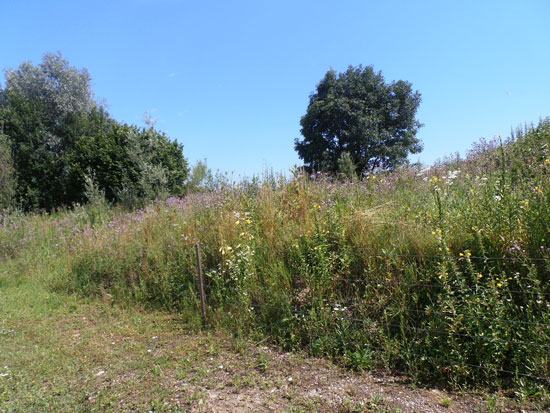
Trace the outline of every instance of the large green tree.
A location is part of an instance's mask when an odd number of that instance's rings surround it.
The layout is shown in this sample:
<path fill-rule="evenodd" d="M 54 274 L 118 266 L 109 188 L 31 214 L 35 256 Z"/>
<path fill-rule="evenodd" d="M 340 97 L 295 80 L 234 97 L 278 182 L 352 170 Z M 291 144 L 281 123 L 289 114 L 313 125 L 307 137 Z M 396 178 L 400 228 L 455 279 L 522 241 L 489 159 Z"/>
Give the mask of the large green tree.
<path fill-rule="evenodd" d="M 345 73 L 337 73 L 333 70 L 328 71 L 309 100 L 307 111 L 300 121 L 303 140 L 295 139 L 295 148 L 301 158 L 309 169 L 320 171 L 336 172 L 342 157 L 350 157 L 358 172 L 369 172 L 376 169 L 391 169 L 405 162 L 409 153 L 418 153 L 423 149 L 416 135 L 422 124 L 416 120 L 416 112 L 421 101 L 421 93 L 412 90 L 412 85 L 405 81 L 386 83 L 381 72 L 375 72 L 372 66 L 349 67 Z"/>
<path fill-rule="evenodd" d="M 5 88 L 0 91 L 0 121 L 12 154 L 16 180 L 16 199 L 24 209 L 44 208 L 50 209 L 87 200 L 86 186 L 90 179 L 109 200 L 138 204 L 157 197 L 182 194 L 188 171 L 187 162 L 183 155 L 182 146 L 151 127 L 145 129 L 118 123 L 95 100 L 91 90 L 90 77 L 87 71 L 74 68 L 59 54 L 46 54 L 41 64 L 35 66 L 27 62 L 15 69 L 6 70 Z"/>

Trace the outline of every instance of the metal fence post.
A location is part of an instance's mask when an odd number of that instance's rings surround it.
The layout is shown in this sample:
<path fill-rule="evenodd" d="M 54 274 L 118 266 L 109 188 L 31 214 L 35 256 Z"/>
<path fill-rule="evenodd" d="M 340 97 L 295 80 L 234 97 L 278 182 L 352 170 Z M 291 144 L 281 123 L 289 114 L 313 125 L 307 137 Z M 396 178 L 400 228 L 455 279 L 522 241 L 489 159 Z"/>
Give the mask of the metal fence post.
<path fill-rule="evenodd" d="M 207 324 L 206 316 L 205 299 L 204 286 L 202 270 L 202 267 L 200 251 L 200 245 L 198 241 L 195 245 L 197 259 L 197 267 L 198 273 L 199 289 L 201 304 L 201 310 L 203 325 L 205 328 Z"/>

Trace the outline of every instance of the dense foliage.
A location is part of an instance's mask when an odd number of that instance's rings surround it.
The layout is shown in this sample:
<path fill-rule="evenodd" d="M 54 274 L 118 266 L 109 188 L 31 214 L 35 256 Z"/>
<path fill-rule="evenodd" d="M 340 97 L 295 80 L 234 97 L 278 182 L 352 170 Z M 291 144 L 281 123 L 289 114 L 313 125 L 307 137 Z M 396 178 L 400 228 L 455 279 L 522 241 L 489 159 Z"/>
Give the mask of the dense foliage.
<path fill-rule="evenodd" d="M 143 128 L 121 124 L 112 119 L 103 107 L 95 102 L 91 89 L 89 74 L 84 70 L 80 71 L 72 67 L 59 54 L 46 54 L 38 67 L 25 62 L 16 70 L 7 70 L 5 89 L 0 91 L 0 121 L 10 147 L 16 182 L 14 198 L 20 206 L 27 210 L 39 208 L 52 210 L 58 206 L 87 202 L 86 183 L 91 179 L 94 185 L 103 192 L 109 201 L 121 201 L 134 206 L 139 206 L 148 200 L 182 194 L 188 169 L 181 145 L 151 127 Z"/>
<path fill-rule="evenodd" d="M 421 100 L 420 92 L 413 92 L 410 82 L 400 81 L 387 84 L 380 72 L 376 73 L 372 67 L 349 67 L 346 72 L 337 74 L 334 70 L 328 71 L 317 87 L 316 92 L 311 95 L 306 113 L 301 120 L 303 140 L 296 139 L 295 148 L 310 170 L 337 172 L 342 157 L 350 156 L 357 172 L 368 172 L 378 168 L 391 169 L 404 163 L 409 153 L 419 153 L 422 147 L 416 135 L 418 128 L 422 125 L 414 118 Z"/>
<path fill-rule="evenodd" d="M 13 163 L 11 151 L 11 145 L 6 135 L 4 135 L 0 124 L 0 209 L 6 209 L 13 205 L 12 204 L 14 199 L 15 185 L 15 171 L 13 167 Z"/>

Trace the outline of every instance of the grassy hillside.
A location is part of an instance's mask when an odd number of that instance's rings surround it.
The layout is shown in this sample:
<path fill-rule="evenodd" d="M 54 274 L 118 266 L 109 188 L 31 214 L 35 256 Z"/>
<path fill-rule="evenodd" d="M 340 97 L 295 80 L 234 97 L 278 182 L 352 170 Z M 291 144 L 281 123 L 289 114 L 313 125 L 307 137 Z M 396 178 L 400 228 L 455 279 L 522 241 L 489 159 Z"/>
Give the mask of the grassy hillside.
<path fill-rule="evenodd" d="M 311 177 L 298 173 L 290 179 L 274 176 L 180 199 L 169 199 L 128 214 L 109 208 L 101 202 L 54 215 L 5 216 L 0 231 L 0 253 L 3 258 L 0 284 L 17 282 L 17 277 L 38 277 L 55 289 L 103 297 L 108 302 L 137 303 L 178 312 L 199 326 L 200 316 L 196 284 L 195 242 L 200 242 L 206 278 L 208 324 L 242 335 L 266 339 L 290 349 L 305 348 L 313 355 L 337 358 L 354 370 L 382 367 L 405 372 L 422 381 L 459 385 L 518 386 L 535 392 L 548 385 L 550 344 L 550 121 L 520 132 L 506 142 L 481 142 L 465 160 L 452 160 L 426 170 L 411 168 L 371 176 L 360 182 L 342 182 L 319 175 Z"/>

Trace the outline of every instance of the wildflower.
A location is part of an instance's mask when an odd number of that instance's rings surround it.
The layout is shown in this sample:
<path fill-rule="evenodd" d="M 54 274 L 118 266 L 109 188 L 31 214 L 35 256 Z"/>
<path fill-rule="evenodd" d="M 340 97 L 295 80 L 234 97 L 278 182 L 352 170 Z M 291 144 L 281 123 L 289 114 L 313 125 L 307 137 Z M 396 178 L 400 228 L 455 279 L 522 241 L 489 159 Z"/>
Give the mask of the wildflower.
<path fill-rule="evenodd" d="M 236 227 L 237 226 L 241 223 L 240 222 L 238 219 L 235 223 Z"/>
<path fill-rule="evenodd" d="M 497 287 L 502 287 L 503 284 L 501 283 L 497 283 Z"/>
<path fill-rule="evenodd" d="M 478 279 L 480 279 L 484 276 L 480 273 L 477 274 Z"/>
<path fill-rule="evenodd" d="M 232 250 L 232 247 L 228 246 L 226 247 L 220 247 L 219 252 L 221 252 L 222 255 L 224 255 Z"/>
<path fill-rule="evenodd" d="M 252 223 L 251 222 L 251 220 L 247 219 L 246 222 L 248 224 Z"/>
<path fill-rule="evenodd" d="M 550 165 L 550 159 L 546 159 L 545 161 L 545 165 Z"/>

